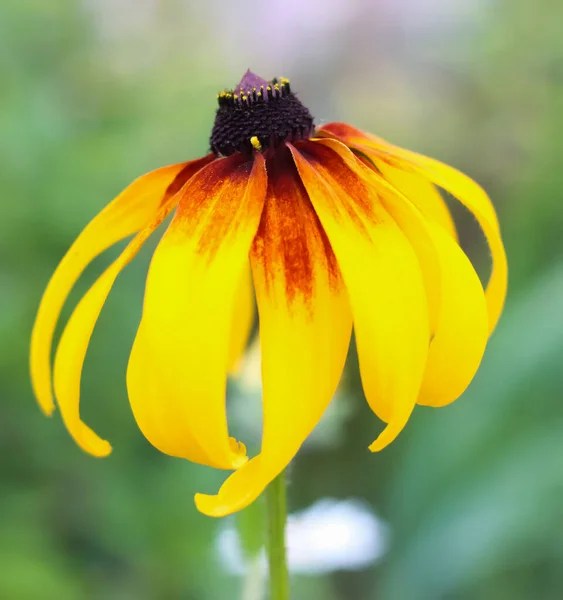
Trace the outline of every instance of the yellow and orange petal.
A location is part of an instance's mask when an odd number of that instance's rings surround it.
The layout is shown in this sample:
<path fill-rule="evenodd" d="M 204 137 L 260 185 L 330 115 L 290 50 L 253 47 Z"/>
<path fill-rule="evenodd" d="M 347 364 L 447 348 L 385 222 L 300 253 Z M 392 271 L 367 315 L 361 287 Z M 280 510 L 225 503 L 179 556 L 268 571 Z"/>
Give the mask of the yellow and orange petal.
<path fill-rule="evenodd" d="M 197 494 L 196 503 L 200 511 L 211 516 L 222 516 L 241 509 L 256 499 L 264 489 L 290 462 L 321 417 L 331 400 L 342 372 L 351 334 L 351 316 L 347 295 L 337 262 L 326 235 L 293 165 L 286 149 L 268 163 L 269 184 L 265 207 L 251 251 L 251 262 L 258 304 L 262 361 L 263 399 L 263 436 L 261 452 L 227 479 L 216 496 Z"/>
<path fill-rule="evenodd" d="M 75 241 L 62 260 L 51 278 L 42 298 L 32 332 L 30 355 L 31 378 L 35 394 L 39 404 L 45 414 L 50 415 L 54 408 L 51 380 L 51 356 L 53 335 L 62 308 L 72 288 L 86 267 L 101 253 L 119 241 L 141 230 L 153 219 L 162 203 L 168 202 L 183 184 L 194 172 L 210 161 L 212 157 L 208 156 L 202 159 L 160 168 L 137 179 L 107 206 L 92 220 Z"/>
<path fill-rule="evenodd" d="M 492 256 L 492 270 L 485 293 L 486 297 L 490 333 L 494 330 L 503 308 L 507 290 L 508 269 L 506 255 L 501 236 L 497 215 L 490 200 L 482 188 L 470 178 L 456 169 L 436 160 L 390 144 L 381 139 L 342 123 L 332 123 L 320 128 L 320 134 L 334 136 L 353 149 L 363 153 L 375 161 L 380 161 L 400 170 L 420 176 L 449 192 L 471 211 L 479 223 L 487 240 Z"/>
<path fill-rule="evenodd" d="M 175 216 L 154 254 L 148 274 L 142 319 L 131 356 L 127 376 L 130 403 L 140 428 L 151 443 L 165 453 L 224 469 L 238 468 L 246 461 L 244 448 L 228 436 L 225 396 L 227 372 L 232 362 L 232 346 L 241 346 L 241 340 L 230 341 L 233 334 L 244 338 L 247 331 L 233 331 L 232 321 L 235 297 L 244 275 L 252 242 L 258 228 L 266 193 L 267 179 L 264 158 L 258 153 L 253 161 L 239 153 L 227 158 L 218 159 L 195 175 L 184 190 Z"/>
<path fill-rule="evenodd" d="M 81 373 L 89 342 L 99 315 L 118 274 L 132 260 L 146 240 L 162 222 L 173 207 L 174 199 L 172 198 L 161 206 L 153 220 L 136 235 L 117 259 L 105 271 L 83 297 L 72 314 L 64 330 L 56 352 L 53 375 L 55 396 L 65 425 L 77 444 L 85 451 L 95 456 L 106 456 L 111 450 L 110 443 L 101 438 L 81 420 L 79 410 Z"/>
<path fill-rule="evenodd" d="M 392 186 L 380 174 L 365 166 L 362 157 L 357 158 L 341 143 L 333 139 L 325 139 L 317 142 L 334 150 L 344 159 L 347 165 L 361 176 L 399 226 L 415 250 L 423 275 L 429 308 L 430 338 L 428 359 L 417 403 L 440 406 L 454 401 L 467 388 L 478 368 L 485 350 L 488 336 L 488 319 L 484 293 L 478 277 L 472 265 L 453 237 L 447 226 L 441 226 L 437 221 L 423 216 L 417 205 Z"/>
<path fill-rule="evenodd" d="M 310 142 L 292 150 L 301 177 L 337 258 L 351 303 L 362 382 L 368 403 L 377 415 L 388 425 L 371 447 L 375 451 L 383 448 L 395 438 L 405 425 L 416 403 L 426 362 L 430 332 L 428 306 L 421 269 L 416 254 L 403 233 L 380 202 L 373 190 L 334 150 L 320 143 Z"/>

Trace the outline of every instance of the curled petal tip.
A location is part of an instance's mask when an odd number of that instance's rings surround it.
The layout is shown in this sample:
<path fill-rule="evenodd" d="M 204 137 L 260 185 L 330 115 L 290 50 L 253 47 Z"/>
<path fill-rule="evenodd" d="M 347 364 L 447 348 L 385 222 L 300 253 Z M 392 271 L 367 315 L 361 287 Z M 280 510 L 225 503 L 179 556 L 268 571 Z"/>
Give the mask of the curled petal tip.
<path fill-rule="evenodd" d="M 403 419 L 401 422 L 390 422 L 384 430 L 380 434 L 373 443 L 369 447 L 370 452 L 378 452 L 382 450 L 395 440 L 406 424 L 406 420 Z"/>
<path fill-rule="evenodd" d="M 95 442 L 87 444 L 81 444 L 80 440 L 76 440 L 81 448 L 93 456 L 97 458 L 104 458 L 110 455 L 113 449 L 111 445 L 108 441 L 98 438 Z"/>
<path fill-rule="evenodd" d="M 263 491 L 270 481 L 274 478 L 278 471 L 274 472 L 269 469 L 264 469 L 261 454 L 251 460 L 242 468 L 231 474 L 223 484 L 216 495 L 209 495 L 199 493 L 195 495 L 195 503 L 198 510 L 205 515 L 213 517 L 223 517 L 241 510 L 254 501 Z"/>
<path fill-rule="evenodd" d="M 232 452 L 231 464 L 233 469 L 238 469 L 248 462 L 248 457 L 246 451 L 246 446 L 242 442 L 238 442 L 235 438 L 230 437 L 229 442 L 230 448 Z"/>
<path fill-rule="evenodd" d="M 41 401 L 38 400 L 38 403 L 43 414 L 47 417 L 51 417 L 53 413 L 55 410 L 55 405 L 54 403 L 51 399 L 47 402 L 43 400 Z"/>
<path fill-rule="evenodd" d="M 37 353 L 36 349 L 38 344 L 34 339 L 31 346 L 31 352 L 32 358 L 30 368 L 32 388 L 36 401 L 44 415 L 50 417 L 56 408 L 53 396 L 51 385 L 51 377 L 50 373 L 41 368 L 34 359 L 34 352 Z"/>
<path fill-rule="evenodd" d="M 383 444 L 380 442 L 380 438 L 378 438 L 367 448 L 373 453 L 381 451 L 387 444 Z"/>
<path fill-rule="evenodd" d="M 112 446 L 107 442 L 105 442 L 105 443 L 98 448 L 97 448 L 95 452 L 92 452 L 93 455 L 98 458 L 104 458 L 111 454 L 112 450 Z"/>
<path fill-rule="evenodd" d="M 198 511 L 207 516 L 217 518 L 225 516 L 231 513 L 232 509 L 228 506 L 220 502 L 218 496 L 209 495 L 197 493 L 194 498 L 195 504 Z"/>
<path fill-rule="evenodd" d="M 68 422 L 66 425 L 75 441 L 79 446 L 83 450 L 94 457 L 101 458 L 108 456 L 112 451 L 112 446 L 108 441 L 101 438 L 92 430 L 88 426 L 81 422 L 79 422 L 77 426 L 69 427 Z"/>

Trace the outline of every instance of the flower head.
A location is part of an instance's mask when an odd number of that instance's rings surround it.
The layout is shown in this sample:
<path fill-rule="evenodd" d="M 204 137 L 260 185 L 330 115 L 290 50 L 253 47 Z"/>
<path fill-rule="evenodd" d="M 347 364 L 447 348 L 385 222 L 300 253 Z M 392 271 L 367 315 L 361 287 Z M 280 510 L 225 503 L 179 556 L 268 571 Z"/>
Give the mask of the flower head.
<path fill-rule="evenodd" d="M 459 171 L 339 122 L 314 129 L 312 117 L 284 79 L 267 82 L 248 71 L 236 89 L 218 94 L 219 106 L 211 137 L 212 152 L 203 158 L 159 169 L 136 180 L 91 221 L 63 258 L 44 293 L 31 339 L 31 373 L 37 400 L 47 415 L 55 409 L 50 380 L 64 423 L 79 446 L 96 457 L 108 455 L 112 447 L 81 421 L 79 412 L 80 378 L 85 354 L 95 323 L 117 275 L 171 211 L 175 214 L 152 258 L 146 284 L 143 313 L 127 367 L 127 392 L 137 423 L 148 440 L 162 452 L 221 469 L 235 469 L 215 496 L 197 494 L 196 505 L 204 513 L 218 517 L 239 510 L 253 501 L 294 456 L 325 411 L 339 382 L 354 326 L 363 386 L 368 405 L 387 425 L 369 448 L 377 452 L 393 441 L 406 424 L 416 404 L 441 407 L 455 400 L 467 387 L 479 366 L 488 338 L 500 316 L 506 292 L 507 265 L 496 214 L 484 190 Z M 229 436 L 225 404 L 226 379 L 245 349 L 253 318 L 253 286 L 258 307 L 263 379 L 263 435 L 261 453 L 248 461 L 244 445 Z M 449 192 L 474 214 L 487 239 L 492 254 L 492 270 L 485 292 L 470 262 L 458 244 L 455 227 L 437 186 Z M 127 247 L 96 281 L 76 307 L 62 335 L 51 372 L 50 357 L 54 328 L 69 291 L 87 265 L 106 248 L 134 234 Z"/>

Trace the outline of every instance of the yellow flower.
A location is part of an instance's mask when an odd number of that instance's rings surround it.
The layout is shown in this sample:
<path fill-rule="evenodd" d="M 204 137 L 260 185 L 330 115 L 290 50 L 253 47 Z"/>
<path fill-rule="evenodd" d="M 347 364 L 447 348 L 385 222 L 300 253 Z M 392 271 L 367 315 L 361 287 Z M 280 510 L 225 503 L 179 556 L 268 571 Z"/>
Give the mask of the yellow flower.
<path fill-rule="evenodd" d="M 138 425 L 148 440 L 163 453 L 222 469 L 235 469 L 215 496 L 196 494 L 198 510 L 213 516 L 223 516 L 249 505 L 293 458 L 328 406 L 342 372 L 354 324 L 362 380 L 367 402 L 386 427 L 369 448 L 375 452 L 387 446 L 403 429 L 416 404 L 442 407 L 460 396 L 473 378 L 504 304 L 507 281 L 507 264 L 496 214 L 485 192 L 468 177 L 450 167 L 343 124 L 334 123 L 315 129 L 310 113 L 293 94 L 287 80 L 267 82 L 248 72 L 235 90 L 221 94 L 211 141 L 212 153 L 200 159 L 159 169 L 136 180 L 88 225 L 59 264 L 43 296 L 32 336 L 31 371 L 36 397 L 46 415 L 55 409 L 50 379 L 64 423 L 79 446 L 96 457 L 110 454 L 111 446 L 81 421 L 79 412 L 80 378 L 85 354 L 95 323 L 117 275 L 171 211 L 176 214 L 153 255 L 147 279 L 142 318 L 131 353 L 127 373 L 128 396 Z M 248 462 L 244 445 L 229 436 L 225 404 L 226 378 L 245 348 L 253 317 L 253 281 L 259 314 L 263 388 L 263 436 L 261 452 Z M 474 214 L 488 240 L 493 264 L 486 292 L 458 242 L 452 218 L 436 186 L 448 191 Z M 61 337 L 51 373 L 52 336 L 63 304 L 82 271 L 102 251 L 134 233 L 129 245 L 87 292 L 74 311 Z"/>

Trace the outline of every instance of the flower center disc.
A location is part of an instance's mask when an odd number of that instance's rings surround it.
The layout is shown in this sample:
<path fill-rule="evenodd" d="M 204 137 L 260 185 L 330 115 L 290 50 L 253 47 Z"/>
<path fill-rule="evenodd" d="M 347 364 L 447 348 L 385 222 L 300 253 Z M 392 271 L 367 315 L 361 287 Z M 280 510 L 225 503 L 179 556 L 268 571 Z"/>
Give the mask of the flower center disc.
<path fill-rule="evenodd" d="M 308 138 L 312 135 L 314 127 L 313 118 L 308 110 L 291 91 L 289 81 L 285 79 L 267 81 L 255 75 L 249 69 L 235 89 L 223 92 L 218 95 L 218 107 L 210 140 L 211 150 L 218 155 L 227 156 L 237 152 L 251 152 L 255 150 L 264 151 L 269 148 L 274 148 L 286 141 L 290 142 Z"/>

